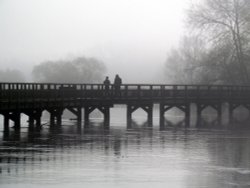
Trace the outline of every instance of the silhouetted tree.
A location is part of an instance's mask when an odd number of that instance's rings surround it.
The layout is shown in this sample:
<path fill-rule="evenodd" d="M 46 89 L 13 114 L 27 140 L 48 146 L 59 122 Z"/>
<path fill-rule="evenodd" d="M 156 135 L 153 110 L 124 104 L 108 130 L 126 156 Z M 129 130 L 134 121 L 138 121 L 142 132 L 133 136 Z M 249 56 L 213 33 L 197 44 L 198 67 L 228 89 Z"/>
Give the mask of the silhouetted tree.
<path fill-rule="evenodd" d="M 183 38 L 180 46 L 172 50 L 167 58 L 166 67 L 168 71 L 168 83 L 169 81 L 180 83 L 196 83 L 211 84 L 215 83 L 232 84 L 250 84 L 250 77 L 249 73 L 250 69 L 250 19 L 250 0 L 203 0 L 193 5 L 188 12 L 188 25 L 192 30 L 196 37 L 190 36 Z"/>
<path fill-rule="evenodd" d="M 0 82 L 23 82 L 25 81 L 25 77 L 21 71 L 14 69 L 9 69 L 5 70 L 0 70 Z"/>
<path fill-rule="evenodd" d="M 235 79 L 240 83 L 249 84 L 250 82 L 249 71 L 249 56 L 250 48 L 249 44 L 250 38 L 250 0 L 205 0 L 201 2 L 194 5 L 190 8 L 189 15 L 189 22 L 193 28 L 198 29 L 206 36 L 206 41 L 211 43 L 211 49 L 214 48 L 217 50 L 217 57 L 225 57 L 225 52 L 229 55 L 228 59 L 224 61 L 224 65 L 228 72 L 233 68 L 233 72 L 237 72 Z M 219 51 L 223 54 L 218 54 Z"/>
<path fill-rule="evenodd" d="M 106 67 L 104 63 L 94 58 L 90 58 L 80 57 L 75 59 L 71 60 L 50 61 L 44 62 L 34 67 L 32 72 L 34 80 L 40 82 L 53 82 L 74 83 L 89 83 L 100 82 L 104 78 L 104 74 L 106 71 Z"/>
<path fill-rule="evenodd" d="M 238 69 L 237 68 L 238 64 L 234 63 L 233 59 L 235 58 L 230 45 L 221 47 L 222 46 L 214 46 L 210 48 L 205 45 L 205 42 L 196 36 L 190 37 L 184 37 L 181 42 L 177 48 L 171 50 L 166 61 L 166 71 L 165 71 L 168 83 L 193 84 L 235 84 L 239 83 L 240 79 L 239 71 L 234 71 Z"/>

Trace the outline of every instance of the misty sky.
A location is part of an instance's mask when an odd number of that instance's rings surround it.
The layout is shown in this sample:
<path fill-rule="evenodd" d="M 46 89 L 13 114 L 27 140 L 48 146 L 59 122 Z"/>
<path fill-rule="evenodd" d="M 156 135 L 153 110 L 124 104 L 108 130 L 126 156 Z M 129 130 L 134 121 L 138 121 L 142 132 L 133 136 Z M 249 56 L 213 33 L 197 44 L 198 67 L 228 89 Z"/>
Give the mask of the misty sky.
<path fill-rule="evenodd" d="M 77 0 L 0 0 L 0 69 L 11 68 L 17 68 L 27 73 L 31 71 L 33 65 L 48 60 L 54 60 L 71 58 L 79 56 L 96 57 L 105 62 L 108 68 L 110 77 L 113 78 L 114 74 L 119 73 L 126 83 L 139 82 L 150 82 L 161 78 L 157 76 L 163 68 L 167 55 L 168 50 L 178 43 L 180 36 L 184 34 L 184 27 L 185 11 L 187 7 L 187 0 Z"/>

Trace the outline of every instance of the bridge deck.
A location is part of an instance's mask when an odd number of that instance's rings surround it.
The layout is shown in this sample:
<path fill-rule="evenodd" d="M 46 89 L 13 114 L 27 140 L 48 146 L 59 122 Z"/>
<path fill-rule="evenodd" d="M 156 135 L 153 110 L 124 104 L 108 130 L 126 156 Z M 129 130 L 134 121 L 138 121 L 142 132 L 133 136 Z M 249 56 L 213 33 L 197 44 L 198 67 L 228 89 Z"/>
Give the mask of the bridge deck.
<path fill-rule="evenodd" d="M 69 84 L 47 83 L 0 83 L 0 113 L 4 115 L 6 128 L 8 124 L 9 119 L 13 120 L 18 126 L 20 123 L 20 113 L 26 113 L 30 118 L 30 122 L 34 122 L 34 118 L 39 124 L 43 110 L 50 111 L 52 123 L 56 117 L 60 123 L 62 113 L 64 109 L 68 109 L 77 116 L 78 120 L 81 121 L 81 108 L 85 108 L 85 120 L 87 120 L 90 113 L 97 107 L 103 113 L 105 119 L 109 120 L 109 108 L 116 104 L 127 104 L 127 114 L 128 120 L 132 118 L 132 113 L 139 108 L 144 109 L 148 114 L 149 120 L 152 121 L 152 108 L 153 104 L 160 104 L 160 121 L 163 122 L 164 113 L 173 107 L 176 107 L 183 111 L 188 119 L 190 115 L 190 104 L 193 103 L 197 105 L 197 112 L 200 117 L 202 110 L 209 106 L 213 107 L 218 113 L 218 116 L 221 116 L 221 107 L 223 103 L 228 103 L 231 116 L 234 109 L 241 105 L 250 110 L 250 86 L 210 85 L 166 85 L 126 84 L 122 85 L 117 90 L 112 84 L 108 88 L 101 84 Z"/>
<path fill-rule="evenodd" d="M 175 102 L 183 102 L 194 103 L 201 102 L 205 103 L 230 102 L 250 102 L 250 86 L 245 86 L 203 85 L 165 85 L 127 84 L 121 85 L 120 90 L 116 91 L 112 85 L 107 91 L 103 84 L 55 84 L 33 83 L 0 83 L 0 110 L 6 109 L 14 105 L 19 108 L 23 108 L 32 104 L 32 103 L 43 106 L 47 103 L 67 103 L 74 102 L 80 105 L 83 105 L 87 103 L 95 103 L 97 102 L 119 104 L 126 104 L 132 102 L 150 102 L 154 103 Z"/>

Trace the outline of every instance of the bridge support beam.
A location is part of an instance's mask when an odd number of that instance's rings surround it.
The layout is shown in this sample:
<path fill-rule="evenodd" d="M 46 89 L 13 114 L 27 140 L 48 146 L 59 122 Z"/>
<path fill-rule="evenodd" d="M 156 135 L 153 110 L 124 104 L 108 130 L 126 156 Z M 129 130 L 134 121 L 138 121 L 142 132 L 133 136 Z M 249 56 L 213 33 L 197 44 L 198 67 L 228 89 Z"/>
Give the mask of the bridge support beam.
<path fill-rule="evenodd" d="M 85 123 L 89 123 L 89 117 L 90 113 L 94 111 L 96 108 L 97 107 L 86 106 L 84 109 L 84 119 Z"/>
<path fill-rule="evenodd" d="M 9 131 L 9 119 L 10 121 L 9 113 L 3 113 L 4 119 L 4 131 Z"/>
<path fill-rule="evenodd" d="M 188 103 L 176 104 L 172 103 L 174 104 L 167 104 L 161 103 L 160 106 L 160 126 L 161 128 L 165 126 L 165 118 L 164 116 L 165 112 L 166 112 L 172 108 L 175 107 L 179 109 L 185 113 L 185 127 L 189 127 L 190 125 L 190 104 Z"/>
<path fill-rule="evenodd" d="M 61 125 L 62 121 L 62 117 L 63 109 L 59 108 L 57 108 L 48 110 L 50 113 L 50 125 L 52 126 L 57 125 Z"/>
<path fill-rule="evenodd" d="M 20 129 L 21 127 L 21 117 L 20 112 L 14 112 L 13 114 L 12 112 L 11 118 L 14 123 L 14 128 L 16 129 Z"/>
<path fill-rule="evenodd" d="M 131 126 L 132 120 L 132 113 L 138 109 L 141 108 L 147 113 L 148 123 L 149 126 L 152 126 L 153 120 L 153 104 L 144 104 L 138 105 L 128 104 L 127 107 L 127 122 L 128 126 Z"/>
<path fill-rule="evenodd" d="M 84 116 L 85 124 L 87 125 L 89 122 L 89 117 L 90 113 L 91 113 L 96 109 L 97 109 L 101 112 L 103 113 L 104 117 L 104 124 L 105 126 L 109 126 L 110 122 L 110 108 L 113 106 L 105 105 L 103 106 L 85 106 L 84 111 Z"/>
<path fill-rule="evenodd" d="M 34 116 L 30 115 L 29 116 L 29 121 L 28 119 L 29 123 L 29 127 L 34 127 L 35 121 Z"/>
<path fill-rule="evenodd" d="M 110 107 L 106 107 L 108 106 L 104 107 L 100 107 L 98 108 L 104 115 L 104 124 L 105 126 L 109 126 L 110 122 Z"/>
<path fill-rule="evenodd" d="M 82 119 L 82 108 L 80 107 L 76 107 L 78 108 L 67 108 L 69 111 L 75 115 L 77 119 L 77 123 L 80 125 L 81 125 Z"/>
<path fill-rule="evenodd" d="M 29 110 L 24 112 L 29 118 L 29 127 L 32 128 L 33 128 L 36 123 L 37 128 L 38 127 L 40 127 L 41 126 L 41 122 L 42 110 L 38 109 L 33 109 L 35 110 Z"/>
<path fill-rule="evenodd" d="M 191 113 L 190 115 L 191 109 L 190 108 L 190 104 L 186 104 L 186 107 L 184 108 L 185 110 L 185 125 L 186 127 L 190 127 L 190 119 Z"/>
<path fill-rule="evenodd" d="M 7 130 L 5 131 L 9 130 L 9 120 L 12 120 L 14 123 L 14 128 L 16 129 L 20 129 L 21 125 L 21 119 L 20 112 L 14 111 L 16 112 L 7 112 L 3 113 L 4 117 L 4 130 Z"/>

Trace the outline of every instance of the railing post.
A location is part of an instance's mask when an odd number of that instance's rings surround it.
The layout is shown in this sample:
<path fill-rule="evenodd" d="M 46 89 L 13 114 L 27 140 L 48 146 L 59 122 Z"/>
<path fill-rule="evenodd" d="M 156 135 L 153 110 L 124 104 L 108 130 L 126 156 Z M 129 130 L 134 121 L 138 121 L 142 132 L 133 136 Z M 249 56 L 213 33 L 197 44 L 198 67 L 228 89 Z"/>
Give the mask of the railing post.
<path fill-rule="evenodd" d="M 139 84 L 137 87 L 137 93 L 138 91 L 137 95 L 140 100 L 141 96 L 141 86 Z"/>
<path fill-rule="evenodd" d="M 164 86 L 161 85 L 160 88 L 160 97 L 163 98 L 164 98 Z"/>
<path fill-rule="evenodd" d="M 125 85 L 125 97 L 128 98 L 128 85 Z"/>
<path fill-rule="evenodd" d="M 178 91 L 177 86 L 178 85 L 174 85 L 173 88 L 173 94 L 174 96 L 173 97 L 175 101 L 177 97 L 177 91 L 178 93 L 177 89 Z"/>
<path fill-rule="evenodd" d="M 150 85 L 150 97 L 152 100 L 153 96 L 153 87 L 154 86 Z"/>
<path fill-rule="evenodd" d="M 197 94 L 196 92 L 198 102 L 200 99 L 200 86 L 197 86 L 197 91 L 196 89 Z"/>

